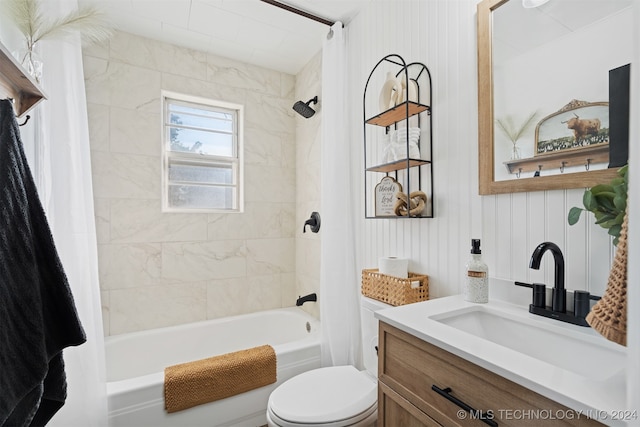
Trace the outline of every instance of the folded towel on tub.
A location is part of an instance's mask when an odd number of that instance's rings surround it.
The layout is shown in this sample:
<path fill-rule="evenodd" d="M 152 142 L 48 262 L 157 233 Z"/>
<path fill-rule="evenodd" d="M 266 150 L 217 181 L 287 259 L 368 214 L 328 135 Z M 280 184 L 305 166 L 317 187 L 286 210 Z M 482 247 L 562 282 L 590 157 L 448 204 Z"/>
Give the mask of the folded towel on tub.
<path fill-rule="evenodd" d="M 268 345 L 248 349 L 186 363 L 175 365 L 165 368 L 164 391 L 166 412 L 171 413 L 252 390 L 276 382 L 276 357 L 274 349 Z"/>

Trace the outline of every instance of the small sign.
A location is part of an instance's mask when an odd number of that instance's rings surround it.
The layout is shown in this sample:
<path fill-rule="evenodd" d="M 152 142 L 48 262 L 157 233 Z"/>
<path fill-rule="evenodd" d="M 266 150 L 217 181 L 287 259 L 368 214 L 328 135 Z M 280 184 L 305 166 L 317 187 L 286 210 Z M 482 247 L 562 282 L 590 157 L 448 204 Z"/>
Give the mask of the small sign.
<path fill-rule="evenodd" d="M 393 177 L 386 176 L 375 186 L 375 215 L 380 217 L 389 216 L 395 217 L 396 215 L 394 211 L 396 200 L 396 194 L 402 191 L 402 186 Z"/>

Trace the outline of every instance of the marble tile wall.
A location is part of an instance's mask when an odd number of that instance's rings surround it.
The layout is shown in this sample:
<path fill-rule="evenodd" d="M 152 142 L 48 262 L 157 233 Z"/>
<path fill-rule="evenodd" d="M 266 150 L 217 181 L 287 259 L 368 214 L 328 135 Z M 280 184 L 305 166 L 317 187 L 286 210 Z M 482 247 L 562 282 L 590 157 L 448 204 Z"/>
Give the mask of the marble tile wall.
<path fill-rule="evenodd" d="M 295 99 L 305 102 L 317 95 L 319 99 L 318 104 L 310 106 L 317 111 L 311 118 L 306 119 L 296 113 L 295 128 L 297 145 L 296 160 L 296 180 L 297 184 L 296 193 L 297 208 L 296 215 L 296 288 L 299 295 L 305 295 L 316 292 L 319 298 L 317 303 L 304 303 L 303 308 L 312 315 L 319 317 L 321 300 L 320 289 L 320 247 L 322 232 L 322 225 L 319 233 L 302 232 L 302 225 L 310 216 L 313 211 L 319 212 L 322 218 L 322 211 L 320 202 L 321 152 L 321 134 L 322 100 L 321 87 L 322 55 L 320 51 L 297 75 L 295 94 Z"/>
<path fill-rule="evenodd" d="M 300 191 L 296 189 L 297 170 L 296 139 L 300 127 L 292 107 L 296 93 L 296 77 L 205 53 L 151 40 L 119 31 L 107 44 L 87 48 L 83 54 L 88 105 L 101 286 L 105 334 L 112 335 L 292 305 L 297 295 L 296 284 L 309 281 L 296 279 L 296 242 L 301 226 L 296 208 Z M 161 213 L 161 93 L 162 89 L 245 105 L 245 212 L 240 214 Z M 317 178 L 309 181 L 311 191 L 318 185 Z"/>

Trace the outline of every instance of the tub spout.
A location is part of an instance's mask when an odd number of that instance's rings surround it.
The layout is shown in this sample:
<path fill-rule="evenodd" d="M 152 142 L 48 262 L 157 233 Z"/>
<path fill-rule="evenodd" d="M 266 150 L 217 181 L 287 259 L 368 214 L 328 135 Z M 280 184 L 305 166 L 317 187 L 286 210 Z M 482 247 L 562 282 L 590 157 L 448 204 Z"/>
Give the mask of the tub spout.
<path fill-rule="evenodd" d="M 317 297 L 316 293 L 312 293 L 303 297 L 299 297 L 296 302 L 296 306 L 301 306 L 306 302 L 315 302 L 317 301 Z"/>

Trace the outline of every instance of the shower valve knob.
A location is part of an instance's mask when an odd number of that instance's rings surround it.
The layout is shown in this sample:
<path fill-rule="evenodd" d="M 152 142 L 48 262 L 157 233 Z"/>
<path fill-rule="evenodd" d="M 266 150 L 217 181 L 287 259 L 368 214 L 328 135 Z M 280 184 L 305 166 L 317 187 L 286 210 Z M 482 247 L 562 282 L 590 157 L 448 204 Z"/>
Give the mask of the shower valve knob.
<path fill-rule="evenodd" d="M 303 228 L 303 234 L 304 232 L 305 234 L 307 225 L 310 226 L 311 231 L 314 233 L 318 233 L 321 223 L 320 216 L 318 212 L 312 212 L 311 217 L 306 221 L 305 222 Z"/>

